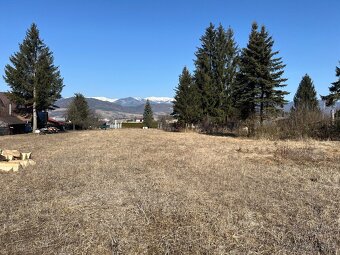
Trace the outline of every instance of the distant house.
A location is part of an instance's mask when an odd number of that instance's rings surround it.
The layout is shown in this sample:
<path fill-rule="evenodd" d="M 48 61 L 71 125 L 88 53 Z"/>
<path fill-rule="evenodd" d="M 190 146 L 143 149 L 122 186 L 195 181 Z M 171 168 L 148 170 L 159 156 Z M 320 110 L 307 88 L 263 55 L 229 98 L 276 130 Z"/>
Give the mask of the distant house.
<path fill-rule="evenodd" d="M 7 97 L 6 93 L 0 92 L 0 135 L 14 134 L 18 134 L 28 132 L 30 131 L 31 127 L 29 118 L 26 118 L 16 113 L 16 109 L 17 105 L 10 101 L 11 100 Z"/>
<path fill-rule="evenodd" d="M 62 131 L 65 131 L 66 127 L 66 123 L 64 121 L 60 121 L 54 118 L 52 118 L 48 117 L 47 123 L 47 127 L 55 127 Z"/>

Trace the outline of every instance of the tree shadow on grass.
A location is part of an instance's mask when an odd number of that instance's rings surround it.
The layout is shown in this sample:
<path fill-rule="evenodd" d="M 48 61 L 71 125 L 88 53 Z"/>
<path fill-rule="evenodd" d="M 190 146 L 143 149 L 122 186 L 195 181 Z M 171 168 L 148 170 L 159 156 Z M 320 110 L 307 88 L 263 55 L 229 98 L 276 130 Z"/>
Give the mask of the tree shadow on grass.
<path fill-rule="evenodd" d="M 205 132 L 207 133 L 203 133 L 203 134 L 211 136 L 227 137 L 229 137 L 236 138 L 240 136 L 236 134 L 231 132 Z"/>

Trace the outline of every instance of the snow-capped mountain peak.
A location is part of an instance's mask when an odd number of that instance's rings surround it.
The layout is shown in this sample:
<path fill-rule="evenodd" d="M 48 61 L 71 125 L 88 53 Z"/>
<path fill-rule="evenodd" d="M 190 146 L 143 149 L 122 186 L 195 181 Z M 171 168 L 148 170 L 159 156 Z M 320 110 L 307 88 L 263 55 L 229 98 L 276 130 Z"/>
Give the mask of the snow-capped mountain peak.
<path fill-rule="evenodd" d="M 169 97 L 147 97 L 143 99 L 148 100 L 152 102 L 159 103 L 170 103 L 174 101 L 174 99 Z"/>
<path fill-rule="evenodd" d="M 89 97 L 91 98 L 102 101 L 107 102 L 109 102 L 126 107 L 132 107 L 142 105 L 144 105 L 147 100 L 148 100 L 153 104 L 171 104 L 174 102 L 174 98 L 166 97 L 156 97 L 152 96 L 144 98 L 140 97 L 130 97 L 115 99 L 104 97 Z"/>
<path fill-rule="evenodd" d="M 103 101 L 112 102 L 112 103 L 118 100 L 119 99 L 115 99 L 103 97 L 91 97 L 91 98 Z"/>

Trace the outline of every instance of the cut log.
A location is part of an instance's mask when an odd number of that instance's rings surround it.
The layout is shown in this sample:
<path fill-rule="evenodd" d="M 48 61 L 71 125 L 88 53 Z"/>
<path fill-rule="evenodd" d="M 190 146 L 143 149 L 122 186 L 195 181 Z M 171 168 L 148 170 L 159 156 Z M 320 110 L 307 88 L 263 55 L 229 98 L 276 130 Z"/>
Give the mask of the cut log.
<path fill-rule="evenodd" d="M 21 153 L 21 159 L 24 160 L 32 158 L 31 157 L 31 152 L 27 152 L 29 153 Z"/>
<path fill-rule="evenodd" d="M 8 172 L 13 170 L 13 166 L 7 165 L 0 165 L 0 172 L 3 171 Z"/>
<path fill-rule="evenodd" d="M 18 163 L 24 168 L 25 168 L 30 165 L 30 164 L 29 160 L 16 160 L 13 162 Z"/>
<path fill-rule="evenodd" d="M 19 171 L 22 167 L 20 163 L 20 162 L 13 161 L 11 162 L 0 162 L 0 170 L 5 171 L 9 171 L 13 170 L 14 172 Z"/>
<path fill-rule="evenodd" d="M 7 161 L 11 161 L 15 158 L 14 157 L 13 155 L 7 155 L 5 156 L 4 156 Z"/>
<path fill-rule="evenodd" d="M 19 158 L 21 157 L 21 153 L 17 150 L 3 150 L 1 155 L 5 156 L 5 157 L 9 156 L 13 156 L 15 158 Z"/>

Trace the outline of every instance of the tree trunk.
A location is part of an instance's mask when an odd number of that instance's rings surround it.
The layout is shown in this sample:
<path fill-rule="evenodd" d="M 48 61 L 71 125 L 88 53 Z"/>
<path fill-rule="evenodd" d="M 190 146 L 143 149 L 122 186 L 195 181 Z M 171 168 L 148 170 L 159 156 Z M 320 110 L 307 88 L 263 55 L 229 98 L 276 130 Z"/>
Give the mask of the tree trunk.
<path fill-rule="evenodd" d="M 331 109 L 331 122 L 333 126 L 335 123 L 335 109 Z"/>
<path fill-rule="evenodd" d="M 34 134 L 37 129 L 37 118 L 36 103 L 36 89 L 34 86 L 33 93 L 33 132 Z"/>

